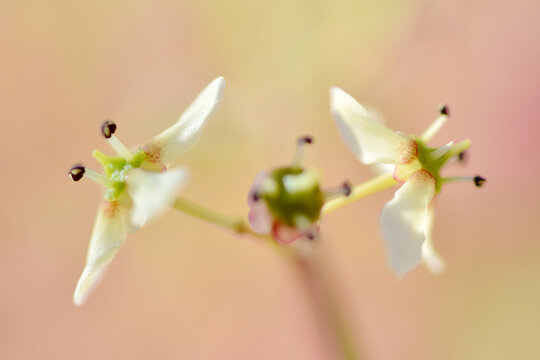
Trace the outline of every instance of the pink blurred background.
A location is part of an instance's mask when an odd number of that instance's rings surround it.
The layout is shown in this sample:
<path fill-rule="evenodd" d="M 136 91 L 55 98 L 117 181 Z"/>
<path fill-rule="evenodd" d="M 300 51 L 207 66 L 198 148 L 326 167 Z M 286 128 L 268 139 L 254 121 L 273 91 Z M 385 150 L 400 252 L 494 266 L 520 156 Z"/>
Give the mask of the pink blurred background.
<path fill-rule="evenodd" d="M 118 124 L 117 136 L 126 144 L 136 146 L 171 124 L 208 81 L 221 74 L 228 80 L 222 107 L 208 125 L 197 147 L 182 159 L 193 174 L 184 196 L 230 214 L 246 214 L 245 196 L 256 172 L 291 162 L 296 136 L 311 133 L 317 142 L 306 153 L 306 164 L 321 171 L 324 186 L 334 186 L 346 178 L 358 183 L 372 176 L 342 143 L 329 113 L 328 87 L 338 85 L 365 104 L 379 108 L 390 127 L 408 133 L 421 133 L 435 116 L 438 104 L 448 102 L 453 116 L 433 144 L 470 138 L 473 143 L 466 166 L 448 169 L 447 174 L 484 175 L 489 180 L 481 191 L 468 184 L 446 186 L 438 200 L 434 242 L 449 265 L 446 273 L 435 277 L 420 267 L 399 281 L 388 269 L 377 223 L 379 210 L 392 195 L 391 189 L 331 214 L 323 220 L 320 251 L 357 344 L 365 359 L 538 359 L 540 355 L 540 292 L 539 193 L 537 183 L 540 175 L 538 101 L 540 86 L 540 39 L 539 4 L 536 0 L 512 1 L 288 1 L 256 2 L 243 0 L 217 1 L 0 1 L 0 114 L 3 125 L 1 148 L 6 164 L 2 185 L 0 265 L 0 359 L 151 359 L 326 359 L 338 356 L 324 348 L 326 341 L 310 298 L 286 261 L 264 245 L 174 211 L 130 236 L 100 285 L 81 309 L 72 304 L 72 293 L 83 266 L 101 189 L 89 182 L 72 183 L 65 171 L 77 161 L 99 170 L 91 150 L 110 151 L 98 131 L 102 119 L 111 118 Z"/>

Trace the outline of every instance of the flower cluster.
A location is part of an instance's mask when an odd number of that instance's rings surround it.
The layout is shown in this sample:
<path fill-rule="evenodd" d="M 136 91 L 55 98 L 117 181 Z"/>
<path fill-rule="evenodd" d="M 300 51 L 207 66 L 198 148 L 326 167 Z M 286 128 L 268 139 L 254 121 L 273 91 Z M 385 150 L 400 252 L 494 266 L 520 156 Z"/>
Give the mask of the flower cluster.
<path fill-rule="evenodd" d="M 175 124 L 132 152 L 115 137 L 117 126 L 111 121 L 105 121 L 100 129 L 117 156 L 110 156 L 95 150 L 93 155 L 103 168 L 102 174 L 79 164 L 69 170 L 70 179 L 78 181 L 85 176 L 106 188 L 97 216 L 90 241 L 86 263 L 74 294 L 74 304 L 81 305 L 104 272 L 125 240 L 127 233 L 136 230 L 172 206 L 193 216 L 237 231 L 270 238 L 282 246 L 295 242 L 315 239 L 319 236 L 321 215 L 343 205 L 396 184 L 401 184 L 394 196 L 382 209 L 380 220 L 381 232 L 387 247 L 390 266 L 399 275 L 403 275 L 423 260 L 433 272 L 440 272 L 445 265 L 433 248 L 431 233 L 433 221 L 433 199 L 447 182 L 472 181 L 479 187 L 486 180 L 481 177 L 443 177 L 440 172 L 446 164 L 461 158 L 470 144 L 468 140 L 455 144 L 451 143 L 435 148 L 426 145 L 448 119 L 448 107 L 441 107 L 438 119 L 420 136 L 406 135 L 389 129 L 379 122 L 361 105 L 343 90 L 331 88 L 331 110 L 344 141 L 362 163 L 368 165 L 383 165 L 388 173 L 353 187 L 347 182 L 333 189 L 323 189 L 317 172 L 301 166 L 303 149 L 314 140 L 308 136 L 299 138 L 296 156 L 292 164 L 258 174 L 248 195 L 248 226 L 243 220 L 233 219 L 178 197 L 178 191 L 187 180 L 188 172 L 183 168 L 170 168 L 179 157 L 195 145 L 207 120 L 219 107 L 225 82 L 222 76 L 212 81 L 186 110 Z"/>

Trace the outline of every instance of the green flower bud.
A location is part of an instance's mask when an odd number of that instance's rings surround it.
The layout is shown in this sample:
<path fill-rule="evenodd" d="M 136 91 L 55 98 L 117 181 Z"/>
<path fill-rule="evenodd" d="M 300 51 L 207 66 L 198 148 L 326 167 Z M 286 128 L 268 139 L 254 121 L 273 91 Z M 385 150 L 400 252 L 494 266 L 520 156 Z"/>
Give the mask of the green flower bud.
<path fill-rule="evenodd" d="M 298 228 L 306 228 L 318 220 L 320 216 L 322 206 L 325 198 L 320 186 L 318 177 L 316 173 L 296 166 L 275 169 L 265 180 L 262 185 L 259 195 L 264 199 L 272 215 L 278 220 L 289 227 Z"/>

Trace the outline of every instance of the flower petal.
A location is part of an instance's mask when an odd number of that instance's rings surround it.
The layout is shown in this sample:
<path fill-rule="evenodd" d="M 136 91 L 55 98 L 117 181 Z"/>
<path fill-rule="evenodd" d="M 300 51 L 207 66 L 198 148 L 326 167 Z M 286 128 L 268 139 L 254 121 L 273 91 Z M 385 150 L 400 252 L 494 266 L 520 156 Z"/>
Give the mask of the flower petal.
<path fill-rule="evenodd" d="M 435 249 L 433 243 L 432 238 L 432 234 L 434 219 L 434 210 L 432 206 L 431 206 L 428 211 L 426 223 L 426 227 L 425 231 L 426 239 L 422 246 L 422 260 L 425 265 L 430 271 L 432 273 L 437 275 L 442 273 L 445 269 L 445 262 Z"/>
<path fill-rule="evenodd" d="M 421 258 L 421 250 L 426 237 L 425 233 L 428 217 L 428 207 L 435 193 L 435 181 L 431 175 L 424 170 L 420 170 L 413 174 L 395 194 L 393 199 L 388 202 L 382 209 L 380 222 L 381 230 L 387 248 L 390 265 L 398 275 L 403 275 L 417 265 Z"/>
<path fill-rule="evenodd" d="M 158 173 L 150 172 L 139 169 L 134 169 L 130 171 L 126 181 L 127 187 L 127 191 L 131 198 L 133 203 L 130 215 L 131 230 L 135 230 L 143 225 L 148 221 L 160 215 L 173 204 L 177 193 L 180 188 L 186 181 L 188 177 L 188 171 L 182 168 L 177 168 Z"/>
<path fill-rule="evenodd" d="M 261 234 L 267 234 L 271 232 L 273 222 L 271 214 L 266 204 L 263 200 L 259 200 L 259 201 L 250 206 L 250 209 L 248 215 L 248 221 L 254 232 Z"/>
<path fill-rule="evenodd" d="M 375 120 L 371 114 L 351 96 L 342 90 L 336 87 L 331 87 L 330 94 L 331 110 L 342 138 L 352 151 L 362 163 L 367 164 L 379 163 L 396 164 L 406 163 L 415 155 L 416 149 L 414 141 L 410 138 L 404 135 L 394 132 L 379 122 Z"/>
<path fill-rule="evenodd" d="M 82 305 L 91 291 L 97 284 L 104 273 L 107 266 L 111 261 L 124 242 L 127 234 L 126 217 L 127 209 L 117 202 L 112 202 L 104 201 L 99 208 L 92 234 L 89 246 L 87 257 L 86 264 L 81 276 L 78 281 L 73 299 L 77 307 Z"/>
<path fill-rule="evenodd" d="M 264 200 L 259 197 L 258 193 L 259 193 L 264 182 L 268 177 L 268 173 L 263 171 L 258 173 L 254 181 L 248 194 L 247 202 L 250 209 L 248 215 L 248 220 L 252 228 L 256 233 L 263 234 L 267 234 L 271 232 L 273 219 L 267 205 Z"/>
<path fill-rule="evenodd" d="M 283 245 L 287 245 L 305 236 L 305 234 L 299 229 L 287 226 L 278 222 L 275 222 L 272 228 L 272 234 L 274 238 L 279 244 Z"/>
<path fill-rule="evenodd" d="M 217 110 L 221 102 L 225 81 L 223 77 L 219 77 L 214 80 L 205 88 L 185 111 L 174 125 L 164 131 L 155 137 L 145 145 L 144 149 L 148 155 L 146 161 L 169 166 L 177 160 L 179 156 L 190 150 L 196 143 L 208 118 Z"/>

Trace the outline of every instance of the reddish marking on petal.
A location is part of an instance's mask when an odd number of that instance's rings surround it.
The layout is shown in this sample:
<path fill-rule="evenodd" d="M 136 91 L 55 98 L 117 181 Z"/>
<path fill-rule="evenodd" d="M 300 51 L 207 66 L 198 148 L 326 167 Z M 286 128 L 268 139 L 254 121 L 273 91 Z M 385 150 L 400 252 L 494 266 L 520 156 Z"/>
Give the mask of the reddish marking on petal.
<path fill-rule="evenodd" d="M 145 160 L 151 163 L 161 163 L 162 152 L 162 148 L 156 145 L 150 144 L 144 146 L 143 151 L 145 152 L 146 156 Z"/>
<path fill-rule="evenodd" d="M 406 164 L 410 163 L 415 159 L 418 157 L 418 146 L 417 142 L 412 139 L 409 139 L 409 143 L 408 146 L 401 150 L 400 155 L 401 157 L 400 164 Z"/>
<path fill-rule="evenodd" d="M 104 215 L 111 218 L 115 216 L 117 213 L 118 207 L 119 205 L 117 201 L 105 201 L 102 205 L 102 211 Z"/>
<path fill-rule="evenodd" d="M 408 180 L 409 181 L 431 182 L 435 185 L 436 181 L 434 177 L 426 170 L 424 169 L 420 169 L 412 174 Z"/>
<path fill-rule="evenodd" d="M 427 171 L 423 169 L 421 169 L 414 173 L 410 178 L 413 181 L 432 182 L 435 189 L 436 183 L 436 181 L 434 177 Z M 434 202 L 436 196 L 433 196 L 428 206 L 431 206 Z"/>

